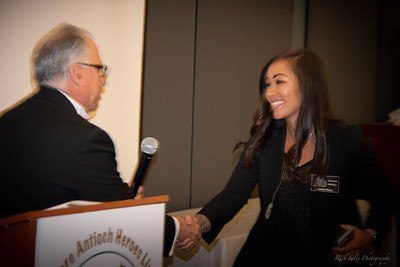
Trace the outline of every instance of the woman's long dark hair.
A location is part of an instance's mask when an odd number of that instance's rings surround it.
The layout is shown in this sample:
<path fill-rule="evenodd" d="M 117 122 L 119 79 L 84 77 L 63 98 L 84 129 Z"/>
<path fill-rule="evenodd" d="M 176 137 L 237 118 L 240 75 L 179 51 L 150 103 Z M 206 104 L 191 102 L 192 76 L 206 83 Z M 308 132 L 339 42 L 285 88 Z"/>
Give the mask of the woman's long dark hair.
<path fill-rule="evenodd" d="M 283 60 L 288 62 L 291 69 L 297 78 L 302 98 L 302 102 L 297 119 L 295 137 L 295 144 L 292 146 L 284 157 L 286 171 L 296 177 L 295 167 L 299 164 L 301 157 L 302 150 L 310 134 L 313 133 L 316 142 L 314 159 L 311 169 L 322 175 L 328 166 L 329 156 L 326 133 L 326 126 L 328 121 L 331 118 L 327 85 L 323 63 L 319 56 L 311 51 L 302 49 L 300 50 L 285 52 L 275 55 L 263 68 L 260 75 L 259 86 L 259 93 L 263 103 L 259 110 L 255 113 L 248 141 L 237 144 L 235 148 L 245 146 L 244 158 L 246 167 L 250 167 L 254 164 L 255 156 L 263 149 L 271 135 L 274 126 L 276 122 L 273 117 L 271 108 L 269 102 L 265 100 L 266 78 L 266 74 L 271 64 L 275 62 Z"/>

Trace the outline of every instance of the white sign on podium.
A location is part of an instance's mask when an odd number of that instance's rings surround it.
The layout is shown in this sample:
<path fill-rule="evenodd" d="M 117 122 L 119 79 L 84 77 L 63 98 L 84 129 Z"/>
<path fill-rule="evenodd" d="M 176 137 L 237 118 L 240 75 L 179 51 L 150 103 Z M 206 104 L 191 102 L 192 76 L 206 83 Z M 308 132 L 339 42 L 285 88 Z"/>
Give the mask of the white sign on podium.
<path fill-rule="evenodd" d="M 126 207 L 109 210 L 103 210 L 58 216 L 47 217 L 38 219 L 37 224 L 35 252 L 35 266 L 45 267 L 49 266 L 72 267 L 84 266 L 89 267 L 113 266 L 118 267 L 161 267 L 163 246 L 165 211 L 165 203 L 158 203 L 142 206 Z"/>

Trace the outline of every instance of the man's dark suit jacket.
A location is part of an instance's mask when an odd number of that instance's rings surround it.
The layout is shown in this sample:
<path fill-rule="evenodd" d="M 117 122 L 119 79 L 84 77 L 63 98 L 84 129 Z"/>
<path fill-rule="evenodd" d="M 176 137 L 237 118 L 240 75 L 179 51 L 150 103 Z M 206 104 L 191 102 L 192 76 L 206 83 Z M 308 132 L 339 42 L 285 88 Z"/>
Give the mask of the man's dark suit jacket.
<path fill-rule="evenodd" d="M 310 207 L 310 227 L 313 238 L 321 244 L 327 247 L 333 247 L 339 224 L 349 224 L 377 230 L 381 237 L 386 231 L 390 213 L 388 209 L 389 196 L 387 184 L 369 143 L 364 138 L 360 128 L 339 122 L 331 122 L 327 128 L 327 136 L 330 155 L 330 162 L 327 175 L 340 176 L 340 193 L 333 193 L 311 192 Z M 211 221 L 211 231 L 202 236 L 207 242 L 211 242 L 218 234 L 222 228 L 246 203 L 257 183 L 258 187 L 261 207 L 260 216 L 251 231 L 243 250 L 260 249 L 266 240 L 265 233 L 273 230 L 273 214 L 267 222 L 264 216 L 267 206 L 271 202 L 272 196 L 281 178 L 285 137 L 285 124 L 280 121 L 274 127 L 272 135 L 266 145 L 256 158 L 255 167 L 248 169 L 244 168 L 244 160 L 242 155 L 225 188 L 207 204 L 203 208 L 199 213 L 204 215 Z M 357 198 L 369 200 L 371 205 L 370 215 L 365 226 L 361 226 L 360 218 L 355 202 Z M 260 251 L 260 256 L 264 252 Z"/>
<path fill-rule="evenodd" d="M 70 101 L 61 93 L 57 89 L 42 87 L 39 92 L 13 109 L 5 113 L 0 119 L 1 188 L 0 190 L 1 200 L 0 218 L 28 211 L 43 209 L 73 200 L 106 201 L 112 201 L 133 198 L 133 193 L 127 184 L 122 181 L 117 170 L 114 145 L 108 133 L 79 116 Z M 171 248 L 175 231 L 175 226 L 172 218 L 167 215 L 164 254 Z"/>

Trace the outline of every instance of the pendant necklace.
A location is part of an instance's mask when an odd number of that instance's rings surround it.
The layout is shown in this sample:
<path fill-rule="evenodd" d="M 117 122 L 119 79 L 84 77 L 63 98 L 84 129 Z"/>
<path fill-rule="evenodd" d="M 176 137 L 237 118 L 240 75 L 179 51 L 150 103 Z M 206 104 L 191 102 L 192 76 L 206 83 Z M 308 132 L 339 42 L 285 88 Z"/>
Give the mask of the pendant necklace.
<path fill-rule="evenodd" d="M 281 179 L 281 180 L 276 189 L 272 197 L 271 201 L 267 207 L 267 209 L 265 213 L 265 218 L 268 220 L 271 214 L 272 209 L 273 207 L 273 203 L 276 195 L 283 182 L 286 179 Z"/>

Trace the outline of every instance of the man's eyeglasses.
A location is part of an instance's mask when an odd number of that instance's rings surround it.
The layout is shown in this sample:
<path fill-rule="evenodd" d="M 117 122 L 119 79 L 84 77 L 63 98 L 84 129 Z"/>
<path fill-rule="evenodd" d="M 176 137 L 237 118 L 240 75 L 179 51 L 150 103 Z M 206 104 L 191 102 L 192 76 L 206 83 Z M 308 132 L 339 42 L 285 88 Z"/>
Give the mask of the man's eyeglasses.
<path fill-rule="evenodd" d="M 77 64 L 93 67 L 97 68 L 98 70 L 99 68 L 99 76 L 102 77 L 106 74 L 108 67 L 107 65 L 101 64 L 92 64 L 88 63 L 78 62 Z"/>

